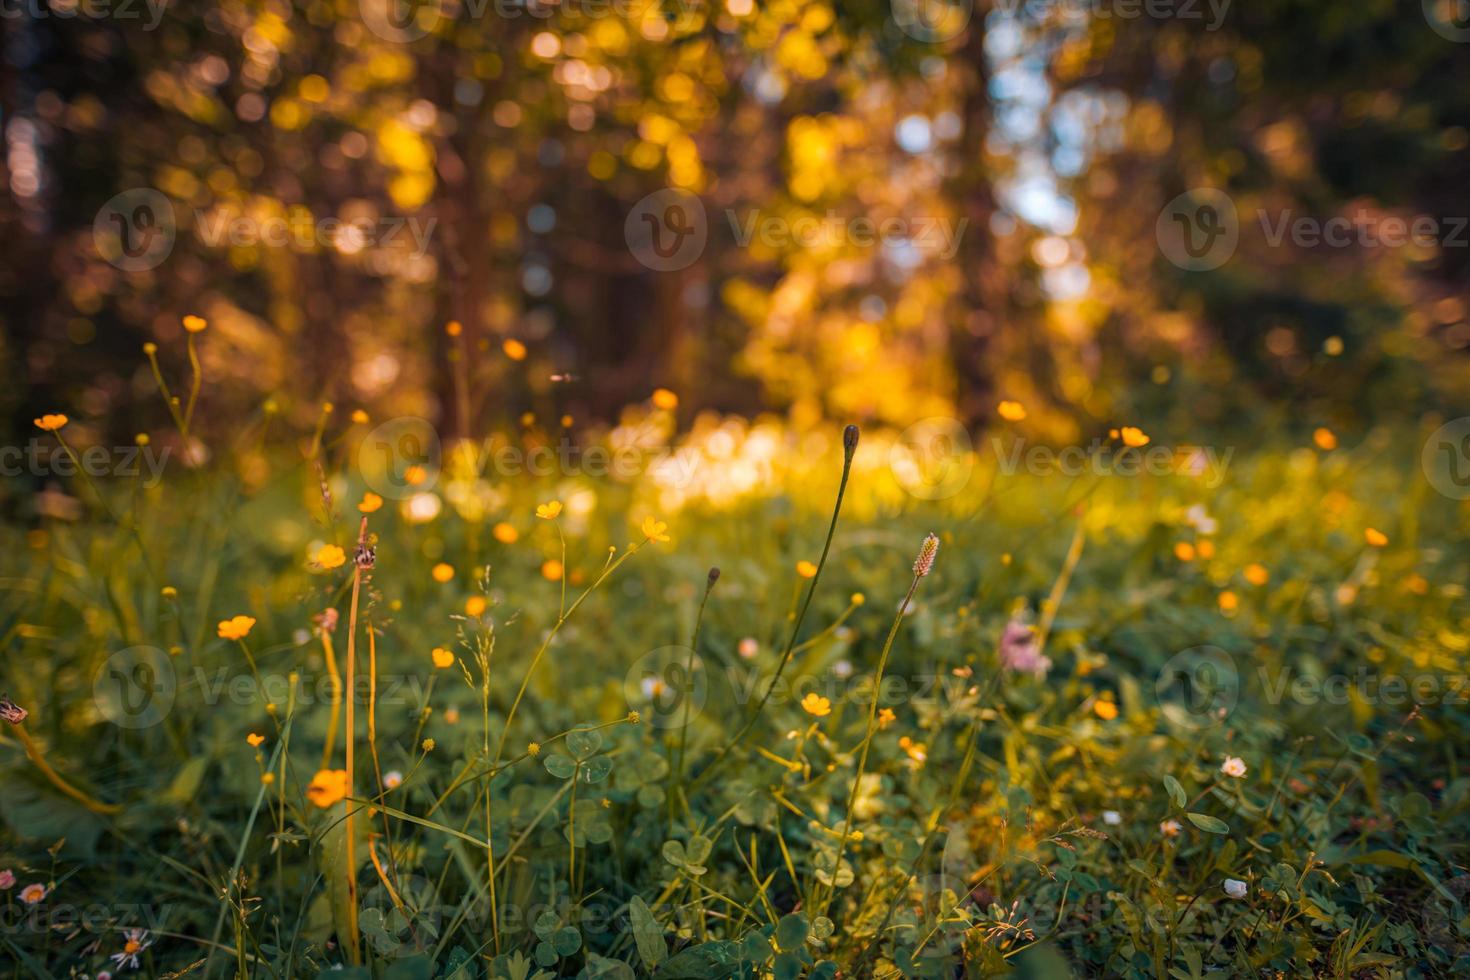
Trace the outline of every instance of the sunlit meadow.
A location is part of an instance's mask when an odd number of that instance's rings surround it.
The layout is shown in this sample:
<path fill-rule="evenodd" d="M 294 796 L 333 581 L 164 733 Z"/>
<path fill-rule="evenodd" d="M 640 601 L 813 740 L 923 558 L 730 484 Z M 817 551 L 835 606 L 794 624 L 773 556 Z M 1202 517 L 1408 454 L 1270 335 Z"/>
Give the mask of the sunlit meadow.
<path fill-rule="evenodd" d="M 1315 978 L 1397 980 L 1470 974 L 1470 0 L 0 0 L 0 980 L 858 980 Z"/>
<path fill-rule="evenodd" d="M 1205 446 L 1126 424 L 1067 454 L 1023 441 L 1024 404 L 1008 401 L 988 432 L 935 420 L 907 433 L 702 415 L 680 426 L 678 393 L 659 388 L 612 427 L 570 434 L 567 420 L 524 418 L 479 440 L 443 440 L 427 423 L 323 405 L 312 431 L 284 427 L 271 403 L 198 437 L 210 393 L 189 365 L 211 334 L 195 319 L 178 365 L 148 351 L 177 429 L 137 443 L 175 447 L 157 478 L 85 475 L 90 423 L 58 405 L 34 424 L 77 467 L 39 500 L 35 527 L 6 531 L 3 944 L 11 976 L 467 977 L 1142 976 L 1437 976 L 1470 951 L 1461 913 L 1467 719 L 1464 509 L 1430 489 L 1418 461 L 1423 432 L 1371 430 L 1351 439 L 1320 429 L 1308 445 Z"/>

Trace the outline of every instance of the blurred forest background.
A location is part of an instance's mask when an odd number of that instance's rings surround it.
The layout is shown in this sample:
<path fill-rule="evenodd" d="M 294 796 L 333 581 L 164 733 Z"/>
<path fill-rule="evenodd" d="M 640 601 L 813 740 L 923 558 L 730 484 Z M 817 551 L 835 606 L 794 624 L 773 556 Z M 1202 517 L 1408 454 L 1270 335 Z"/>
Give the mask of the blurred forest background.
<path fill-rule="evenodd" d="M 258 412 L 265 397 L 308 426 L 324 398 L 374 415 L 423 414 L 448 434 L 472 434 L 523 413 L 607 420 L 660 385 L 679 392 L 681 417 L 706 410 L 903 424 L 941 413 L 983 423 L 1001 398 L 1023 401 L 1037 435 L 1068 439 L 1120 418 L 1206 429 L 1268 424 L 1355 426 L 1470 407 L 1470 231 L 1454 223 L 1470 213 L 1470 31 L 1453 0 L 1217 0 L 955 3 L 870 0 L 560 0 L 179 0 L 28 3 L 5 8 L 0 86 L 4 128 L 0 285 L 6 417 L 18 433 L 42 405 L 64 405 L 123 436 L 165 415 L 140 346 L 153 341 L 169 364 L 183 363 L 182 315 L 210 319 L 204 367 L 212 418 Z M 1176 195 L 1201 186 L 1223 190 L 1239 211 L 1239 248 L 1220 268 L 1192 272 L 1167 260 L 1155 233 L 1161 210 Z M 639 200 L 666 187 L 697 194 L 709 216 L 708 247 L 687 269 L 654 271 L 629 252 L 624 223 Z M 1271 244 L 1258 214 L 1434 217 L 1444 241 L 1395 247 Z M 153 269 L 122 269 L 98 249 L 109 200 L 140 187 L 167 197 L 178 227 L 171 253 Z M 962 226 L 953 256 L 915 241 L 738 241 L 748 215 Z M 366 218 L 379 233 L 276 244 L 220 239 L 220 223 Z"/>

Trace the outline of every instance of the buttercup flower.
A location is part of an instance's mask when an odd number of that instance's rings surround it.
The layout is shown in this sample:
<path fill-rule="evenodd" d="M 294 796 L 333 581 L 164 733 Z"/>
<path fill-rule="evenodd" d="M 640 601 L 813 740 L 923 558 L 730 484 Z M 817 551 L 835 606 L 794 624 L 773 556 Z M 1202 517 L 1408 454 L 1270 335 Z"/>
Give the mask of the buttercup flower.
<path fill-rule="evenodd" d="M 1248 886 L 1246 882 L 1240 880 L 1227 878 L 1223 882 L 1223 888 L 1226 894 L 1231 898 L 1240 899 L 1245 897 L 1248 892 Z"/>
<path fill-rule="evenodd" d="M 1313 440 L 1317 447 L 1325 451 L 1330 451 L 1337 448 L 1338 442 L 1336 436 L 1330 429 L 1323 427 L 1318 427 L 1313 434 Z"/>
<path fill-rule="evenodd" d="M 1264 565 L 1257 563 L 1251 563 L 1245 567 L 1242 574 L 1248 583 L 1255 586 L 1260 586 L 1264 585 L 1269 581 L 1270 575 L 1268 569 Z"/>
<path fill-rule="evenodd" d="M 542 564 L 541 571 L 543 577 L 550 581 L 558 581 L 562 578 L 564 571 L 564 566 L 559 560 L 549 559 Z"/>
<path fill-rule="evenodd" d="M 263 735 L 256 733 L 249 733 L 246 738 L 247 743 L 252 747 L 259 747 L 265 741 L 265 737 Z"/>
<path fill-rule="evenodd" d="M 436 668 L 443 669 L 452 666 L 455 660 L 454 654 L 450 651 L 442 647 L 434 647 L 431 653 L 433 663 Z"/>
<path fill-rule="evenodd" d="M 923 763 L 927 758 L 927 748 L 924 743 L 917 742 L 907 736 L 902 736 L 899 741 L 899 745 L 914 763 Z"/>
<path fill-rule="evenodd" d="M 1093 707 L 1094 713 L 1100 718 L 1104 720 L 1113 720 L 1118 717 L 1119 711 L 1117 704 L 1111 700 L 1099 699 L 1094 702 Z"/>
<path fill-rule="evenodd" d="M 34 424 L 39 428 L 45 431 L 57 431 L 64 427 L 69 421 L 68 417 L 63 414 L 46 414 L 38 418 L 34 419 Z"/>
<path fill-rule="evenodd" d="M 524 343 L 514 338 L 509 338 L 503 342 L 502 347 L 505 354 L 511 359 L 517 361 L 525 360 L 528 350 Z"/>
<path fill-rule="evenodd" d="M 483 614 L 486 610 L 488 603 L 484 596 L 476 595 L 467 599 L 465 605 L 465 614 L 471 617 L 478 617 Z"/>
<path fill-rule="evenodd" d="M 1247 772 L 1247 764 L 1239 757 L 1230 756 L 1225 759 L 1220 768 L 1220 772 L 1227 776 L 1235 778 L 1241 778 L 1245 776 Z"/>
<path fill-rule="evenodd" d="M 346 797 L 348 779 L 346 770 L 329 770 L 325 769 L 317 772 L 313 777 L 306 791 L 308 799 L 316 806 L 323 809 L 329 808 Z"/>
<path fill-rule="evenodd" d="M 557 518 L 563 509 L 560 501 L 554 500 L 540 505 L 536 509 L 536 516 L 541 519 L 550 520 Z"/>
<path fill-rule="evenodd" d="M 518 531 L 511 525 L 505 522 L 501 522 L 496 524 L 492 530 L 492 534 L 497 541 L 504 544 L 510 544 L 515 542 L 518 538 Z"/>
<path fill-rule="evenodd" d="M 1027 416 L 1026 410 L 1020 402 L 1011 400 L 1002 400 L 997 407 L 997 414 L 1003 419 L 1010 421 L 1023 421 Z"/>
<path fill-rule="evenodd" d="M 1373 527 L 1367 527 L 1364 532 L 1365 541 L 1371 546 L 1376 547 L 1385 547 L 1389 542 L 1387 535 Z"/>
<path fill-rule="evenodd" d="M 362 499 L 358 506 L 360 512 L 366 514 L 374 513 L 382 507 L 383 501 L 382 497 L 370 491 L 366 491 L 363 495 Z"/>
<path fill-rule="evenodd" d="M 218 625 L 218 636 L 227 639 L 239 640 L 245 638 L 251 631 L 256 622 L 255 618 L 244 615 L 238 615 L 226 620 L 220 621 Z"/>
<path fill-rule="evenodd" d="M 1125 445 L 1131 448 L 1139 448 L 1146 445 L 1150 442 L 1150 437 L 1139 428 L 1132 426 L 1124 426 L 1119 429 L 1121 439 Z"/>
<path fill-rule="evenodd" d="M 801 706 L 805 711 L 817 717 L 823 717 L 831 713 L 831 703 L 829 699 L 810 691 L 802 699 Z"/>
<path fill-rule="evenodd" d="M 668 388 L 658 388 L 653 392 L 651 399 L 655 407 L 663 411 L 672 411 L 678 406 L 679 400 L 677 394 Z"/>
<path fill-rule="evenodd" d="M 801 560 L 796 563 L 796 570 L 799 575 L 804 578 L 813 578 L 817 572 L 817 566 L 811 562 L 806 560 Z"/>
<path fill-rule="evenodd" d="M 896 715 L 892 709 L 884 707 L 878 711 L 877 719 L 880 729 L 885 729 L 896 719 Z"/>
<path fill-rule="evenodd" d="M 647 539 L 657 542 L 667 542 L 671 539 L 667 533 L 667 524 L 651 516 L 646 516 L 641 525 L 641 530 Z"/>
<path fill-rule="evenodd" d="M 341 547 L 334 545 L 323 545 L 318 551 L 315 558 L 315 563 L 320 567 L 327 570 L 338 568 L 346 562 L 346 553 Z"/>
<path fill-rule="evenodd" d="M 453 566 L 442 562 L 435 565 L 431 571 L 432 578 L 441 584 L 450 582 L 454 577 L 455 572 Z"/>
<path fill-rule="evenodd" d="M 187 332 L 192 333 L 199 333 L 204 331 L 207 327 L 207 321 L 202 317 L 193 314 L 182 317 L 182 324 Z"/>

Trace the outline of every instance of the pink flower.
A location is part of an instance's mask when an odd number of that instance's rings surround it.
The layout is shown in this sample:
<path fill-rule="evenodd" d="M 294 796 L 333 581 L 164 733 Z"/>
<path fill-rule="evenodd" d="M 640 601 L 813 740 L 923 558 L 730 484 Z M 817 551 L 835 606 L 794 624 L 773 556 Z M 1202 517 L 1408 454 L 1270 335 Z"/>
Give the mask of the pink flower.
<path fill-rule="evenodd" d="M 0 890 L 8 890 L 14 887 L 16 882 L 16 878 L 12 870 L 8 869 L 0 870 Z"/>
<path fill-rule="evenodd" d="M 1045 676 L 1052 666 L 1051 660 L 1042 654 L 1035 628 L 1018 619 L 1012 619 L 1006 626 L 1001 637 L 999 651 L 1002 666 L 1007 670 L 1019 673 L 1029 673 L 1039 678 Z"/>

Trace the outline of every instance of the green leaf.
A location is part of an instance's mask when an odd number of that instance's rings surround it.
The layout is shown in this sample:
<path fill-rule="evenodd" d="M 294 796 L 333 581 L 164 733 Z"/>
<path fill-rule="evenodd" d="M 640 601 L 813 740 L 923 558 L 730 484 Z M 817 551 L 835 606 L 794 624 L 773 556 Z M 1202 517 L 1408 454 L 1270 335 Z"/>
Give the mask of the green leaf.
<path fill-rule="evenodd" d="M 803 947 L 810 932 L 810 924 L 804 915 L 794 913 L 783 916 L 776 927 L 775 938 L 777 946 L 784 951 L 796 950 Z"/>
<path fill-rule="evenodd" d="M 1163 777 L 1163 783 L 1170 798 L 1175 807 L 1183 810 L 1187 805 L 1187 795 L 1183 787 L 1177 779 L 1166 773 Z"/>
<path fill-rule="evenodd" d="M 579 931 L 572 927 L 564 927 L 555 932 L 550 940 L 557 953 L 563 956 L 569 956 L 581 949 L 582 939 Z"/>
<path fill-rule="evenodd" d="M 739 967 L 739 946 L 731 942 L 712 942 L 685 949 L 671 957 L 654 973 L 654 980 L 725 980 L 735 974 Z"/>
<path fill-rule="evenodd" d="M 703 864 L 711 853 L 713 842 L 708 838 L 701 835 L 692 836 L 686 846 L 688 862 L 694 864 Z"/>
<path fill-rule="evenodd" d="M 1223 821 L 1218 818 L 1205 814 L 1188 811 L 1185 815 L 1190 822 L 1200 829 L 1209 833 L 1224 835 L 1229 833 L 1229 826 Z"/>
<path fill-rule="evenodd" d="M 567 779 L 572 777 L 576 770 L 578 764 L 571 758 L 561 753 L 552 753 L 545 759 L 544 766 L 550 774 L 560 779 Z"/>
<path fill-rule="evenodd" d="M 596 753 L 602 746 L 603 738 L 600 732 L 592 729 L 576 729 L 568 733 L 566 740 L 568 750 L 579 760 L 586 760 Z"/>
<path fill-rule="evenodd" d="M 653 915 L 645 901 L 639 896 L 634 896 L 629 903 L 629 913 L 636 945 L 643 962 L 648 969 L 653 970 L 667 958 L 668 952 L 662 929 Z"/>
<path fill-rule="evenodd" d="M 607 777 L 613 768 L 611 760 L 604 756 L 591 759 L 582 765 L 582 777 L 585 782 L 590 784 L 599 782 Z"/>
<path fill-rule="evenodd" d="M 412 957 L 396 961 L 382 974 L 383 980 L 430 980 L 434 975 L 434 963 L 431 957 L 424 955 L 417 955 Z"/>

